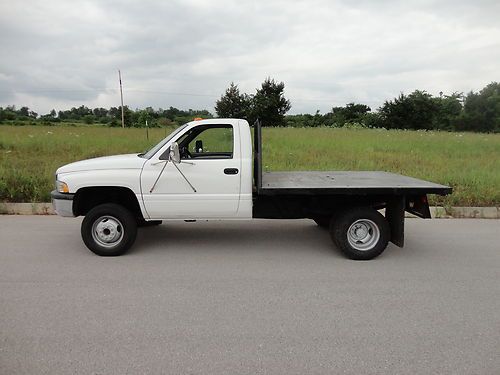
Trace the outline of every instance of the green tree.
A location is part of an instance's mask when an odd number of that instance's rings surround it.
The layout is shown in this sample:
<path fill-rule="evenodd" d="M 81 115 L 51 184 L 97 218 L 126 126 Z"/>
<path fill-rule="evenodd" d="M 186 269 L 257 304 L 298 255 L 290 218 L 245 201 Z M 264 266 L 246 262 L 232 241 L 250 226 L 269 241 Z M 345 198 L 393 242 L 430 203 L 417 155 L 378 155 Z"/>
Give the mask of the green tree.
<path fill-rule="evenodd" d="M 485 87 L 478 93 L 471 92 L 466 95 L 464 102 L 464 109 L 462 115 L 455 123 L 457 130 L 477 131 L 486 132 L 500 132 L 500 83 L 492 82 Z"/>
<path fill-rule="evenodd" d="M 134 124 L 135 127 L 146 127 L 146 120 L 148 124 L 148 127 L 155 127 L 157 126 L 157 122 L 155 112 L 151 107 L 147 107 L 146 109 L 142 110 L 137 110 L 135 111 L 137 118 L 137 123 Z"/>
<path fill-rule="evenodd" d="M 15 111 L 12 110 L 12 107 L 9 107 L 9 106 L 4 109 L 0 107 L 0 122 L 1 122 L 5 120 L 14 120 L 16 119 L 16 115 Z"/>
<path fill-rule="evenodd" d="M 22 107 L 17 111 L 18 115 L 25 117 L 29 117 L 29 113 L 30 111 L 28 107 L 24 106 Z"/>
<path fill-rule="evenodd" d="M 386 101 L 379 110 L 381 120 L 380 125 L 386 128 L 391 129 L 395 128 L 402 129 L 430 129 L 434 127 L 436 117 L 439 111 L 439 106 L 431 95 L 424 91 L 416 90 L 408 95 L 401 93 L 395 100 Z"/>
<path fill-rule="evenodd" d="M 85 115 L 83 118 L 84 123 L 87 124 L 93 124 L 95 119 L 93 115 Z"/>
<path fill-rule="evenodd" d="M 275 80 L 268 77 L 262 84 L 260 89 L 258 89 L 252 101 L 252 105 L 251 116 L 249 116 L 249 120 L 253 123 L 257 118 L 261 120 L 263 126 L 286 126 L 285 115 L 291 108 L 291 103 L 284 95 L 284 83 L 282 82 L 277 83 Z"/>
<path fill-rule="evenodd" d="M 332 113 L 331 120 L 338 126 L 342 126 L 346 123 L 362 123 L 367 113 L 371 111 L 370 107 L 366 105 L 353 103 L 352 102 L 343 107 L 333 107 L 331 113 Z"/>
<path fill-rule="evenodd" d="M 462 105 L 463 95 L 462 93 L 454 93 L 451 95 L 444 95 L 440 94 L 440 97 L 434 99 L 438 106 L 438 110 L 434 119 L 434 124 L 433 128 L 443 130 L 453 130 L 455 123 L 456 119 L 460 116 L 463 109 Z"/>
<path fill-rule="evenodd" d="M 135 120 L 134 111 L 131 110 L 128 106 L 124 106 L 124 123 L 125 127 L 130 127 L 134 126 Z M 120 107 L 119 117 L 118 121 L 121 127 L 121 109 Z"/>
<path fill-rule="evenodd" d="M 250 114 L 251 102 L 251 98 L 249 95 L 240 93 L 238 86 L 231 82 L 229 87 L 226 90 L 226 91 L 216 103 L 215 108 L 218 117 L 225 118 L 239 118 L 248 119 Z"/>

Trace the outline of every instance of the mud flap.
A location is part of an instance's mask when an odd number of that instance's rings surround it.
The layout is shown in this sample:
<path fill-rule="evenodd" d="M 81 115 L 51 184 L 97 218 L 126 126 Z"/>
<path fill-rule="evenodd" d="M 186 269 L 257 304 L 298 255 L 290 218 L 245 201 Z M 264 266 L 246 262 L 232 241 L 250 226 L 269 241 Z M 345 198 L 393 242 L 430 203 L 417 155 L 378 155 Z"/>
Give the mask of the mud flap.
<path fill-rule="evenodd" d="M 406 211 L 415 215 L 421 218 L 431 218 L 429 206 L 426 194 L 421 195 L 412 195 L 407 197 L 406 202 Z"/>
<path fill-rule="evenodd" d="M 385 213 L 385 216 L 389 224 L 391 231 L 391 237 L 390 241 L 396 245 L 400 247 L 404 247 L 404 218 L 406 202 L 405 196 L 397 196 L 388 201 Z"/>

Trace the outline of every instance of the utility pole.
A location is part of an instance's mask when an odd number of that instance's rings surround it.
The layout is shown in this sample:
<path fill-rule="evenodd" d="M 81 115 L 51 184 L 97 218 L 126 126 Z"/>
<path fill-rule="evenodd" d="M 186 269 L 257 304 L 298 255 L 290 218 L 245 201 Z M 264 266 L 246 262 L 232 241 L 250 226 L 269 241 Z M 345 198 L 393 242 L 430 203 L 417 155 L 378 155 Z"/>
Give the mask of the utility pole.
<path fill-rule="evenodd" d="M 120 93 L 121 97 L 121 115 L 122 123 L 122 127 L 123 129 L 125 125 L 124 122 L 124 112 L 123 99 L 122 82 L 121 78 L 121 74 L 120 70 L 118 70 L 119 76 Z"/>

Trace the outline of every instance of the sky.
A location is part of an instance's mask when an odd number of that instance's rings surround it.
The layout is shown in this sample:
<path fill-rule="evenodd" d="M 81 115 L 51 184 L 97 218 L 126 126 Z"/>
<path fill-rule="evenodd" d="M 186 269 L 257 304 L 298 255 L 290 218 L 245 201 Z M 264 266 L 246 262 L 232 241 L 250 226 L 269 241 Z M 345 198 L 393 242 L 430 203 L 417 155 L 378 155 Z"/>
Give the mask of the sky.
<path fill-rule="evenodd" d="M 85 105 L 89 107 L 120 106 L 118 68 L 122 72 L 124 103 L 134 109 L 150 106 L 156 108 L 207 109 L 214 113 L 214 104 L 231 82 L 236 83 L 242 92 L 253 94 L 267 76 L 285 82 L 285 95 L 292 103 L 291 113 L 326 113 L 333 107 L 352 102 L 364 103 L 375 109 L 388 99 L 420 88 L 432 94 L 477 91 L 490 82 L 500 80 L 500 0 L 471 0 L 369 1 L 325 0 L 207 1 L 195 0 L 173 1 L 68 1 L 35 0 L 13 1 L 0 0 L 0 105 L 26 105 L 39 113 Z"/>

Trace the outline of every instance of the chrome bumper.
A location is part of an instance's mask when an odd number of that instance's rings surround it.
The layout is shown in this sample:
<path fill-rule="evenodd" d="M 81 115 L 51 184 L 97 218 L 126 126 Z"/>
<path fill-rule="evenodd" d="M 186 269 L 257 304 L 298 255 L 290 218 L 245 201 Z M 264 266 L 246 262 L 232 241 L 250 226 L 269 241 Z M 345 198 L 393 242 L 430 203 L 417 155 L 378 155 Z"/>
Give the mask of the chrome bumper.
<path fill-rule="evenodd" d="M 73 200 L 74 194 L 60 193 L 55 190 L 51 192 L 52 203 L 54 210 L 59 216 L 66 217 L 74 217 L 73 210 Z"/>

